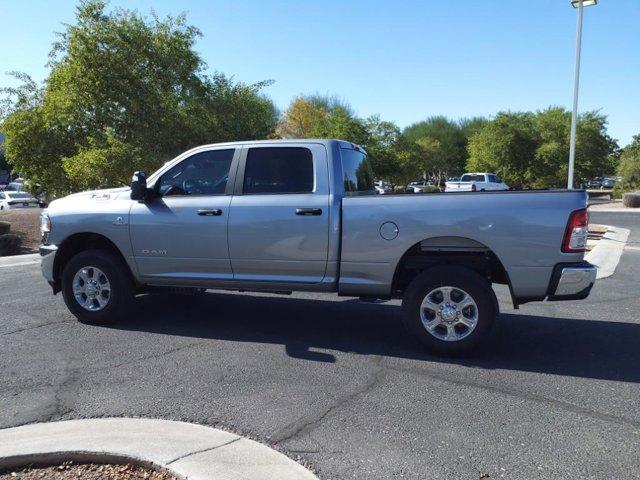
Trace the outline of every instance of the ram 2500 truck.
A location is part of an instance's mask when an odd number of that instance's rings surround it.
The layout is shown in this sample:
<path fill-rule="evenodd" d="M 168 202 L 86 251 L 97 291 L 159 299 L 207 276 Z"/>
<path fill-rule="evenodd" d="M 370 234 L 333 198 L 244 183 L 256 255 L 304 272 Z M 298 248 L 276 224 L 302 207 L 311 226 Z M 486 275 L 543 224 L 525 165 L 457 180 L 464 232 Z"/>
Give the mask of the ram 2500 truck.
<path fill-rule="evenodd" d="M 148 177 L 137 171 L 129 188 L 81 192 L 52 202 L 42 216 L 42 272 L 56 293 L 61 291 L 69 310 L 83 322 L 112 322 L 124 316 L 134 295 L 173 289 L 225 289 L 272 292 L 311 291 L 374 299 L 402 298 L 402 317 L 407 330 L 435 353 L 456 354 L 474 349 L 486 337 L 498 315 L 498 303 L 491 284 L 508 284 L 515 307 L 529 301 L 582 299 L 588 296 L 596 278 L 596 268 L 583 260 L 587 234 L 587 197 L 585 191 L 492 192 L 410 195 L 375 195 L 374 182 L 366 152 L 356 145 L 340 140 L 284 140 L 242 142 L 199 146 L 179 156 Z"/>

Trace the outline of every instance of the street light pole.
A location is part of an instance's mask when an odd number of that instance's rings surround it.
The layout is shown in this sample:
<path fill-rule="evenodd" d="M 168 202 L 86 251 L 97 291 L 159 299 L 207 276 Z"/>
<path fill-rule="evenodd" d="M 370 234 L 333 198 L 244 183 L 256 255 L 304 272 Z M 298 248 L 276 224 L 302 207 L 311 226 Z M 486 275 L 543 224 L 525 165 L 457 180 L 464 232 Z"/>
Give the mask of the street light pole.
<path fill-rule="evenodd" d="M 574 75 L 574 91 L 572 115 L 571 120 L 570 141 L 570 145 L 567 188 L 571 189 L 573 188 L 575 156 L 576 136 L 578 108 L 579 77 L 580 69 L 581 45 L 582 34 L 583 12 L 584 7 L 597 4 L 597 0 L 571 0 L 572 6 L 578 9 L 577 29 L 576 38 L 576 49 Z"/>
<path fill-rule="evenodd" d="M 572 190 L 573 186 L 575 155 L 576 132 L 577 126 L 578 92 L 579 92 L 579 80 L 582 30 L 583 14 L 583 0 L 578 0 L 578 16 L 577 23 L 576 46 L 574 77 L 574 86 L 573 107 L 571 120 L 570 139 L 569 164 L 568 171 L 568 179 L 567 188 Z"/>

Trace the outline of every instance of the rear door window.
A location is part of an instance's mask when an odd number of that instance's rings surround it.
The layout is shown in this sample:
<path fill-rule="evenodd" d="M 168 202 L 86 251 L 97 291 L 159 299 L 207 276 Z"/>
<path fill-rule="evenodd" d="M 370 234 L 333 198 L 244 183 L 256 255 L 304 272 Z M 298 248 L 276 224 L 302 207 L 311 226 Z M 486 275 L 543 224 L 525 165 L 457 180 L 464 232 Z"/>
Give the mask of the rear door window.
<path fill-rule="evenodd" d="M 312 151 L 307 148 L 301 147 L 257 147 L 248 149 L 245 167 L 243 190 L 243 194 L 296 194 L 313 192 L 314 186 L 314 172 Z"/>

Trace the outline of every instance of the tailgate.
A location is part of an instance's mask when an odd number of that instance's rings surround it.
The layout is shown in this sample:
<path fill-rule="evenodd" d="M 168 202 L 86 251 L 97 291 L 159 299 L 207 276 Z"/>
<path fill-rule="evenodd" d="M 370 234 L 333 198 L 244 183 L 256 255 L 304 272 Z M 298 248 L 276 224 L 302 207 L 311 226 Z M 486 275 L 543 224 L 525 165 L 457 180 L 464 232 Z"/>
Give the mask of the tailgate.
<path fill-rule="evenodd" d="M 473 183 L 474 182 L 447 182 L 445 186 L 447 191 L 471 191 Z"/>

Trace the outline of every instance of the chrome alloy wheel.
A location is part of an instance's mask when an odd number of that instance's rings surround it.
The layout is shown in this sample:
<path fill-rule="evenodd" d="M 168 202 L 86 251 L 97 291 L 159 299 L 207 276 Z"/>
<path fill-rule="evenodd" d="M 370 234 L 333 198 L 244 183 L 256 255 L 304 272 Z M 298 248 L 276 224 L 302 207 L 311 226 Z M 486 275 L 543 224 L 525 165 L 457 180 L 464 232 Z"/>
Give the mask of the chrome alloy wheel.
<path fill-rule="evenodd" d="M 72 283 L 74 297 L 80 306 L 89 311 L 97 311 L 101 310 L 108 304 L 111 294 L 111 287 L 108 279 L 104 272 L 97 268 L 92 266 L 82 267 L 75 275 Z"/>
<path fill-rule="evenodd" d="M 456 287 L 442 286 L 431 291 L 424 297 L 420 309 L 420 317 L 425 328 L 432 336 L 444 341 L 459 341 L 468 336 L 476 327 L 478 320 L 478 309 L 475 301 L 468 293 Z"/>

